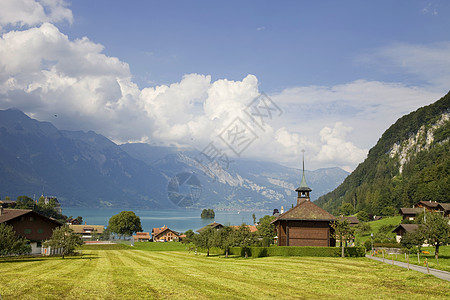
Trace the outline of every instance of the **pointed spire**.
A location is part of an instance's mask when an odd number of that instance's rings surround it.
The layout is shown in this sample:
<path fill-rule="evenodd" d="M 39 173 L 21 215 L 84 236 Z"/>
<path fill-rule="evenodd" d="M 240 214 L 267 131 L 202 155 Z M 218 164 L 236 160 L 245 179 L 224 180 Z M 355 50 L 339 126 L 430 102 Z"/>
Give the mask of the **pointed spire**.
<path fill-rule="evenodd" d="M 309 192 L 313 190 L 307 186 L 305 175 L 304 160 L 304 154 L 305 150 L 302 150 L 303 154 L 303 166 L 302 179 L 300 185 L 296 190 L 298 193 L 298 202 L 300 198 L 301 199 L 305 199 L 309 200 Z"/>

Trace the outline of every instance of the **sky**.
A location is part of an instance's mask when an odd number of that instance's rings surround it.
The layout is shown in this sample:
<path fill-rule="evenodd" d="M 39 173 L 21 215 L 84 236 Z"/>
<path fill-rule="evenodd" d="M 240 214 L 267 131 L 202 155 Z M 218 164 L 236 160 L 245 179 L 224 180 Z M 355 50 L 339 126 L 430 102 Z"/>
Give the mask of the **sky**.
<path fill-rule="evenodd" d="M 303 149 L 306 169 L 338 166 L 350 172 L 366 158 L 368 150 L 373 147 L 386 129 L 402 116 L 438 100 L 450 90 L 450 2 L 413 0 L 385 1 L 150 1 L 79 0 L 75 1 L 52 0 L 0 0 L 0 109 L 19 108 L 34 119 L 51 122 L 59 129 L 93 131 L 104 135 L 117 143 L 143 142 L 159 146 L 193 147 L 203 152 L 213 148 L 227 156 L 271 161 L 300 169 Z"/>

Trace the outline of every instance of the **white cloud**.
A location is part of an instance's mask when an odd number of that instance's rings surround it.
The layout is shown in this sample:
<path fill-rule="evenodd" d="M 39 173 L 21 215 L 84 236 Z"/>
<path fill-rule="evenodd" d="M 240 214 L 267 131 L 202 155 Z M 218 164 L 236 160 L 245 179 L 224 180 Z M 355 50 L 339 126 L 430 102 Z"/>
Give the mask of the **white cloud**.
<path fill-rule="evenodd" d="M 165 145 L 175 144 L 195 147 L 200 150 L 213 140 L 226 149 L 226 145 L 220 142 L 218 135 L 238 116 L 257 136 L 256 140 L 243 152 L 243 156 L 275 161 L 300 167 L 301 150 L 305 148 L 308 168 L 339 166 L 350 170 L 363 160 L 368 150 L 393 122 L 404 114 L 437 100 L 444 94 L 436 89 L 412 87 L 396 83 L 360 80 L 333 86 L 315 86 L 293 87 L 269 96 L 283 111 L 282 116 L 274 117 L 263 130 L 256 125 L 244 112 L 248 104 L 260 93 L 256 76 L 248 75 L 241 80 L 234 81 L 226 79 L 212 81 L 209 75 L 187 74 L 179 82 L 140 90 L 133 81 L 128 64 L 103 53 L 104 47 L 86 38 L 71 40 L 54 25 L 43 21 L 47 18 L 58 18 L 51 15 L 28 14 L 38 16 L 25 22 L 25 17 L 16 17 L 23 21 L 5 21 L 11 24 L 41 24 L 37 27 L 5 33 L 0 39 L 0 108 L 18 107 L 34 118 L 53 122 L 60 129 L 83 130 L 94 130 L 118 142 L 139 141 Z M 423 58 L 434 65 L 446 65 L 448 56 L 439 49 Z M 403 68 L 415 73 L 427 64 L 406 60 Z M 41 1 L 34 4 L 53 5 L 55 14 L 63 16 L 56 8 L 65 8 L 62 1 Z M 383 54 L 397 60 L 397 52 L 392 49 Z M 425 49 L 416 48 L 417 53 L 408 48 L 417 59 Z M 440 82 L 427 71 L 431 82 Z"/>
<path fill-rule="evenodd" d="M 442 92 L 448 92 L 450 79 L 450 42 L 445 42 L 435 43 L 426 45 L 422 44 L 416 44 L 398 43 L 376 49 L 373 53 L 359 57 L 359 61 L 367 64 L 371 64 L 374 68 L 383 69 L 388 72 L 393 73 L 400 73 L 409 76 L 414 76 L 417 81 L 424 81 L 429 87 Z"/>
<path fill-rule="evenodd" d="M 72 11 L 66 7 L 69 5 L 62 0 L 43 0 L 39 1 L 29 0 L 2 0 L 0 14 L 0 31 L 3 26 L 9 25 L 14 26 L 32 26 L 39 25 L 45 22 L 59 22 L 65 20 L 72 24 L 73 19 Z"/>
<path fill-rule="evenodd" d="M 360 149 L 351 142 L 346 141 L 346 135 L 352 131 L 352 128 L 344 126 L 342 122 L 337 122 L 333 128 L 325 127 L 320 131 L 320 136 L 323 143 L 319 152 L 314 160 L 320 163 L 327 164 L 336 164 L 348 171 L 350 171 L 354 168 L 355 164 L 364 160 L 368 151 L 367 149 Z"/>

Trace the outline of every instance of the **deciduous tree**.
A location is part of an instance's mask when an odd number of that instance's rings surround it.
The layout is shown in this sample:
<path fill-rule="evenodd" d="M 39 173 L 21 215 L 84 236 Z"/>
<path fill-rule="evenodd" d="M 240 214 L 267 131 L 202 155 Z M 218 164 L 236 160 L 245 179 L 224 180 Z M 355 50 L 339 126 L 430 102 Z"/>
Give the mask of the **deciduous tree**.
<path fill-rule="evenodd" d="M 444 217 L 441 213 L 437 212 L 435 213 L 426 213 L 426 220 L 424 221 L 424 225 L 423 230 L 426 241 L 435 248 L 435 257 L 438 264 L 439 250 L 440 246 L 444 245 L 450 242 L 450 231 L 449 218 Z"/>
<path fill-rule="evenodd" d="M 73 253 L 74 249 L 78 246 L 82 245 L 83 243 L 82 239 L 77 235 L 66 225 L 59 227 L 54 229 L 52 235 L 50 239 L 43 244 L 47 247 L 49 246 L 55 248 L 61 248 L 63 253 L 61 253 L 63 260 L 66 255 Z"/>
<path fill-rule="evenodd" d="M 353 228 L 350 227 L 350 223 L 347 219 L 343 218 L 339 218 L 334 222 L 333 222 L 331 226 L 333 229 L 332 237 L 340 241 L 342 251 L 341 254 L 342 257 L 345 257 L 344 248 L 347 241 L 354 236 L 354 232 Z"/>
<path fill-rule="evenodd" d="M 139 217 L 135 215 L 135 213 L 131 211 L 123 211 L 118 214 L 111 217 L 109 220 L 108 226 L 109 232 L 115 233 L 121 236 L 125 235 L 130 236 L 136 232 L 141 232 L 142 230 L 141 222 Z"/>

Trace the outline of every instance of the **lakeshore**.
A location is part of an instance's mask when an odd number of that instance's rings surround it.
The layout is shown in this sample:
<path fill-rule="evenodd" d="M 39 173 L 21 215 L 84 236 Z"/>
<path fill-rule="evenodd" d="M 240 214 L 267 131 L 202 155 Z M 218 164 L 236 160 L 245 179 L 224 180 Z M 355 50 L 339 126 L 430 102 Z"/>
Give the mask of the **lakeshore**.
<path fill-rule="evenodd" d="M 184 232 L 189 229 L 195 231 L 200 228 L 215 221 L 224 225 L 241 225 L 242 223 L 253 224 L 252 214 L 254 213 L 257 221 L 265 215 L 272 215 L 272 211 L 257 211 L 253 212 L 245 211 L 215 211 L 215 219 L 201 219 L 201 209 L 183 210 L 184 209 L 170 210 L 143 210 L 121 209 L 103 209 L 81 208 L 63 208 L 63 215 L 76 217 L 83 216 L 83 221 L 90 225 L 102 225 L 107 226 L 110 217 L 124 210 L 130 210 L 134 211 L 136 215 L 140 217 L 143 231 L 147 232 L 151 232 L 152 228 L 161 227 L 165 225 L 171 229 L 180 232 Z"/>

